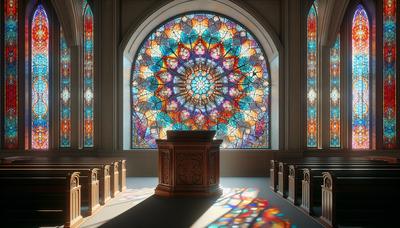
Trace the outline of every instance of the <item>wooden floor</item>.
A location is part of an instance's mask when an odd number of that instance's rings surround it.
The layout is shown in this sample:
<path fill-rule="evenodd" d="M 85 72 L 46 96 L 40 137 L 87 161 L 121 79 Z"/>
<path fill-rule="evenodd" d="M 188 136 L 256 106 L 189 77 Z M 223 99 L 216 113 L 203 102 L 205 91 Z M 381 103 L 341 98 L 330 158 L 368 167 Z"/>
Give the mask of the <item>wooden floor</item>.
<path fill-rule="evenodd" d="M 82 227 L 87 228 L 104 226 L 105 227 L 114 227 L 117 223 L 119 227 L 190 227 L 210 206 L 206 201 L 198 200 L 191 200 L 163 201 L 152 199 L 153 190 L 156 186 L 158 182 L 157 178 L 133 178 L 127 178 L 127 189 L 137 189 L 143 196 L 135 195 L 128 199 L 121 199 L 122 195 L 112 200 L 111 202 L 95 215 L 91 217 L 82 224 Z M 292 224 L 299 228 L 303 227 L 310 228 L 324 227 L 300 210 L 289 203 L 288 201 L 281 198 L 270 190 L 269 185 L 269 178 L 221 178 L 221 183 L 222 187 L 231 188 L 258 188 L 260 191 L 257 196 L 268 200 L 273 207 L 279 208 L 286 218 L 290 220 Z M 169 211 L 168 208 L 175 208 Z M 179 211 L 184 214 L 176 213 Z M 170 205 L 172 201 L 174 205 Z"/>

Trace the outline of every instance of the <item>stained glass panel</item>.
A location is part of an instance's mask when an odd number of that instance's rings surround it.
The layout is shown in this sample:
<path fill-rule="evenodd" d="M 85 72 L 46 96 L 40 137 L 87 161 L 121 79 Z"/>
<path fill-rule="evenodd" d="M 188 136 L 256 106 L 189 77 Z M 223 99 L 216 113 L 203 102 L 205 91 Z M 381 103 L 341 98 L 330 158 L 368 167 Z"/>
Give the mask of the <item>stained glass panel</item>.
<path fill-rule="evenodd" d="M 269 70 L 267 66 L 267 60 L 260 45 L 249 31 L 241 25 L 231 19 L 210 13 L 190 13 L 169 20 L 155 29 L 142 44 L 135 58 L 132 69 L 131 84 L 131 111 L 132 115 L 131 136 L 131 148 L 156 148 L 155 139 L 166 137 L 166 131 L 170 129 L 177 130 L 205 130 L 210 129 L 218 131 L 216 137 L 224 140 L 222 147 L 227 148 L 270 148 L 270 95 L 271 91 Z"/>
<path fill-rule="evenodd" d="M 90 5 L 83 1 L 86 5 L 84 9 L 84 38 L 83 42 L 84 48 L 84 75 L 83 79 L 84 89 L 83 93 L 84 107 L 84 147 L 93 147 L 94 139 L 94 48 L 94 35 L 93 31 L 94 27 L 94 23 L 93 14 Z"/>
<path fill-rule="evenodd" d="M 307 147 L 318 147 L 318 93 L 317 58 L 317 13 L 315 5 L 313 4 L 310 9 L 308 14 L 307 21 Z"/>
<path fill-rule="evenodd" d="M 83 0 L 82 3 L 82 11 L 84 15 L 85 9 L 88 3 L 87 0 Z"/>
<path fill-rule="evenodd" d="M 333 46 L 330 50 L 330 147 L 335 148 L 340 147 L 340 35 L 338 35 L 335 42 Z"/>
<path fill-rule="evenodd" d="M 31 77 L 32 100 L 31 131 L 31 139 L 32 149 L 48 149 L 49 145 L 49 111 L 48 107 L 49 101 L 49 27 L 48 18 L 45 10 L 42 5 L 38 5 L 32 20 L 31 39 Z"/>
<path fill-rule="evenodd" d="M 4 56 L 4 89 L 5 93 L 4 120 L 4 147 L 10 149 L 18 147 L 18 53 L 17 49 L 18 45 L 18 0 L 7 0 L 3 2 L 5 8 L 4 15 L 5 19 L 4 30 L 4 49 L 5 47 Z"/>
<path fill-rule="evenodd" d="M 370 39 L 369 22 L 367 14 L 363 7 L 360 4 L 355 11 L 352 23 L 352 149 L 368 149 L 370 146 L 370 133 L 369 90 L 369 73 L 370 61 L 369 57 Z"/>
<path fill-rule="evenodd" d="M 396 117 L 397 113 L 396 108 L 396 26 L 396 0 L 384 0 L 383 3 L 383 97 L 384 95 L 383 104 L 383 144 L 384 148 L 396 148 Z"/>
<path fill-rule="evenodd" d="M 70 147 L 71 143 L 71 82 L 71 61 L 70 50 L 65 39 L 64 34 L 62 29 L 60 27 L 60 147 Z"/>

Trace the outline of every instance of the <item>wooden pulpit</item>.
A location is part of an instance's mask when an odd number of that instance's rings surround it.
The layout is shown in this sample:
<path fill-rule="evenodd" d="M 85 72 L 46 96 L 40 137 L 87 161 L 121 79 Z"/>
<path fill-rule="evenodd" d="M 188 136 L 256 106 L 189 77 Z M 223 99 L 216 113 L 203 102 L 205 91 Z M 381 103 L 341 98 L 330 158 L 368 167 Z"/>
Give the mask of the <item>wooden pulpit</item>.
<path fill-rule="evenodd" d="M 156 195 L 165 197 L 180 196 L 213 196 L 221 194 L 222 192 L 219 186 L 219 180 L 220 176 L 219 167 L 219 153 L 222 140 L 213 140 L 216 131 L 167 131 L 167 140 L 157 140 L 158 150 L 158 171 L 159 183 L 155 191 Z"/>

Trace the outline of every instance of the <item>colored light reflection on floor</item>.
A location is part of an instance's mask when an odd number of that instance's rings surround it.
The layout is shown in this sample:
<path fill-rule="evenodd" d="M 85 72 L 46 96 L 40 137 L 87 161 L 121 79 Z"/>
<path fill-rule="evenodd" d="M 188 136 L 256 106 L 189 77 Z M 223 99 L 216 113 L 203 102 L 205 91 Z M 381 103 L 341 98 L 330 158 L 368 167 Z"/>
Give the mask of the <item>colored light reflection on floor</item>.
<path fill-rule="evenodd" d="M 257 197 L 259 192 L 258 188 L 223 188 L 223 194 L 190 226 L 193 228 L 202 228 L 207 227 L 211 228 L 230 227 L 281 228 L 295 228 L 277 208 L 272 207 L 267 200 Z M 93 228 L 98 227 L 121 214 L 145 201 L 153 196 L 154 192 L 154 188 L 140 188 L 136 189 L 128 189 L 124 192 L 118 194 L 116 198 L 112 200 L 97 213 L 93 216 L 89 217 L 81 226 L 83 228 Z"/>
<path fill-rule="evenodd" d="M 226 227 L 264 227 L 285 228 L 294 227 L 284 216 L 277 208 L 271 208 L 267 200 L 260 198 L 256 198 L 258 194 L 258 190 L 253 188 L 235 188 L 233 189 L 224 189 L 224 193 L 218 201 L 211 207 L 222 207 L 230 209 L 227 212 L 208 225 L 209 228 Z"/>
<path fill-rule="evenodd" d="M 261 215 L 257 217 L 254 224 L 253 225 L 254 228 L 265 227 L 288 227 L 295 228 L 295 225 L 291 225 L 288 221 L 283 218 L 284 214 L 280 212 L 277 208 L 269 208 L 264 211 Z"/>

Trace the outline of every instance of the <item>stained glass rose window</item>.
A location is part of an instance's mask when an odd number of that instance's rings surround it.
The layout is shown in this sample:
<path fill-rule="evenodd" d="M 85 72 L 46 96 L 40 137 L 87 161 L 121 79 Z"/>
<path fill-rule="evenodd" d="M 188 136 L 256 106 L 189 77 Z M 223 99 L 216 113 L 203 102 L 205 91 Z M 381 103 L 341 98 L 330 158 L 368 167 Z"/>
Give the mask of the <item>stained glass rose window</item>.
<path fill-rule="evenodd" d="M 134 59 L 131 75 L 131 148 L 156 148 L 155 139 L 166 138 L 166 130 L 217 130 L 216 138 L 224 140 L 222 147 L 227 148 L 270 148 L 270 101 L 271 91 L 270 76 L 266 57 L 261 46 L 249 30 L 237 22 L 224 16 L 206 12 L 193 12 L 170 19 L 156 28 L 144 41 L 138 50 Z"/>

